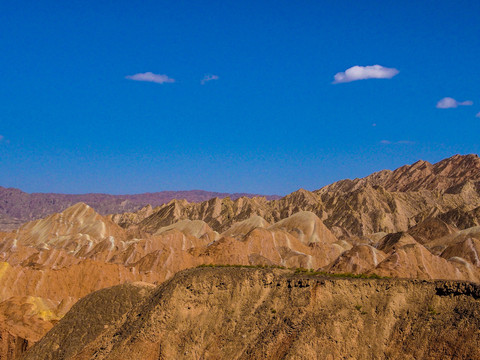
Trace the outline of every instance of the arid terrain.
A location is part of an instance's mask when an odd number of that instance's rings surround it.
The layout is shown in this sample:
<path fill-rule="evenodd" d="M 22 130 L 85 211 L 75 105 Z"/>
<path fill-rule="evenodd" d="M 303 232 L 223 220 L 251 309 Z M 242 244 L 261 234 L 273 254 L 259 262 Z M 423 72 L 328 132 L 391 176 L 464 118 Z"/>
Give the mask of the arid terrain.
<path fill-rule="evenodd" d="M 445 358 L 478 359 L 480 296 L 478 284 L 480 277 L 480 158 L 476 155 L 456 155 L 435 164 L 420 161 L 393 171 L 384 170 L 361 179 L 340 181 L 312 192 L 301 189 L 280 199 L 260 197 L 216 197 L 198 203 L 175 198 L 167 203 L 127 203 L 120 209 L 112 199 L 87 204 L 79 202 L 59 212 L 47 210 L 64 204 L 34 206 L 13 204 L 11 198 L 2 198 L 2 212 L 17 219 L 36 219 L 0 233 L 0 359 L 18 359 L 28 348 L 27 359 L 108 359 L 137 358 L 140 353 L 146 359 L 199 358 L 289 358 L 293 359 L 380 358 Z M 224 268 L 217 265 L 242 265 L 256 268 Z"/>
<path fill-rule="evenodd" d="M 335 279 L 291 273 L 293 271 L 237 268 L 205 268 L 184 271 L 155 289 L 145 284 L 121 285 L 96 292 L 79 301 L 58 325 L 28 352 L 25 359 L 142 359 L 146 360 L 167 359 L 370 359 L 374 358 L 405 359 L 480 359 L 480 286 L 469 283 L 450 281 L 429 282 L 400 280 Z"/>

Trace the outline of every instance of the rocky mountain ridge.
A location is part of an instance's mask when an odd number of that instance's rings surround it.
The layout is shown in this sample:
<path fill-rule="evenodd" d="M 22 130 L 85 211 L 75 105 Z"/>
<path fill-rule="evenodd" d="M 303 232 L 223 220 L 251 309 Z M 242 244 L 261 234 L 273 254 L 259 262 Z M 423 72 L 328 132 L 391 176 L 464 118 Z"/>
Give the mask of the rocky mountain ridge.
<path fill-rule="evenodd" d="M 436 190 L 442 192 L 448 192 L 450 189 L 462 184 L 468 179 L 476 184 L 477 188 L 480 181 L 480 159 L 477 154 L 459 155 L 458 154 L 451 157 L 432 164 L 427 161 L 420 160 L 411 165 L 405 165 L 393 171 L 389 170 L 383 170 L 372 174 L 363 178 L 351 180 L 346 179 L 326 186 L 316 191 L 316 193 L 322 194 L 330 192 L 339 192 L 346 193 L 354 191 L 368 184 L 372 186 L 380 186 L 390 192 L 401 191 L 399 192 L 426 190 Z"/>
<path fill-rule="evenodd" d="M 264 198 L 250 198 L 242 197 L 235 200 L 215 198 L 199 203 L 190 203 L 184 200 L 175 200 L 155 208 L 145 207 L 139 212 L 112 215 L 111 219 L 125 228 L 136 228 L 149 232 L 160 226 L 166 226 L 185 219 L 205 221 L 214 231 L 223 232 L 234 224 L 254 216 L 259 216 L 270 223 L 277 222 L 299 211 L 309 211 L 316 214 L 339 239 L 381 232 L 387 233 L 404 231 L 429 217 L 460 210 L 464 213 L 472 211 L 480 206 L 480 160 L 477 155 L 461 156 L 457 155 L 433 165 L 423 161 L 391 171 L 386 170 L 361 179 L 343 180 L 313 192 L 301 189 L 280 199 L 268 201 Z"/>
<path fill-rule="evenodd" d="M 227 193 L 210 192 L 201 190 L 181 191 L 167 191 L 129 195 L 115 195 L 94 193 L 88 194 L 82 194 L 26 193 L 18 189 L 11 188 L 0 187 L 0 230 L 11 230 L 16 228 L 25 222 L 39 219 L 54 213 L 60 212 L 73 205 L 80 202 L 84 202 L 92 207 L 101 214 L 130 212 L 138 210 L 148 204 L 155 206 L 161 205 L 175 199 L 185 199 L 189 201 L 198 202 L 204 201 L 214 197 L 224 198 L 227 197 L 234 199 L 241 197 L 256 197 L 261 196 L 256 194 L 236 193 L 231 194 Z M 268 199 L 276 199 L 281 197 L 274 195 L 265 197 Z"/>

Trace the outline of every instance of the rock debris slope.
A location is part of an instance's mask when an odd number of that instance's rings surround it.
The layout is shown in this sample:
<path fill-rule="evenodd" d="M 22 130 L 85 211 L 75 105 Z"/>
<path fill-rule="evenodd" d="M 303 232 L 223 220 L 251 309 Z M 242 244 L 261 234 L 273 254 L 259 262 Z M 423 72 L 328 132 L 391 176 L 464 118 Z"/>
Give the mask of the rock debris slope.
<path fill-rule="evenodd" d="M 280 359 L 436 359 L 443 358 L 480 359 L 480 286 L 471 283 L 447 281 L 336 279 L 315 276 L 295 275 L 292 271 L 236 268 L 203 268 L 184 271 L 151 292 L 147 289 L 137 289 L 134 296 L 143 290 L 144 300 L 135 304 L 129 300 L 133 296 L 123 286 L 99 291 L 83 299 L 39 342 L 28 351 L 24 359 L 115 359 Z"/>

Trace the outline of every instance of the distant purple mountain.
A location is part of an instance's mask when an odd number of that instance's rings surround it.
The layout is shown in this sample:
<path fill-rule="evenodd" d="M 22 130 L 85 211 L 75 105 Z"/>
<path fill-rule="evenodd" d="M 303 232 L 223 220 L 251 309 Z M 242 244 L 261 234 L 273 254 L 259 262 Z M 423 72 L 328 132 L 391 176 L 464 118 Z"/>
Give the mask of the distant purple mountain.
<path fill-rule="evenodd" d="M 45 217 L 53 213 L 62 211 L 72 205 L 79 202 L 84 202 L 101 214 L 119 213 L 135 211 L 148 204 L 155 206 L 161 205 L 175 199 L 184 199 L 190 202 L 201 202 L 216 197 L 223 198 L 228 197 L 235 199 L 242 197 L 248 197 L 265 196 L 262 195 L 243 193 L 225 193 L 211 192 L 199 190 L 181 191 L 167 191 L 129 195 L 115 195 L 91 193 L 92 194 L 77 194 L 35 193 L 27 193 L 15 188 L 8 188 L 0 187 L 0 230 L 9 230 L 17 228 L 21 223 Z M 281 196 L 271 195 L 266 197 L 268 200 L 279 199 Z"/>

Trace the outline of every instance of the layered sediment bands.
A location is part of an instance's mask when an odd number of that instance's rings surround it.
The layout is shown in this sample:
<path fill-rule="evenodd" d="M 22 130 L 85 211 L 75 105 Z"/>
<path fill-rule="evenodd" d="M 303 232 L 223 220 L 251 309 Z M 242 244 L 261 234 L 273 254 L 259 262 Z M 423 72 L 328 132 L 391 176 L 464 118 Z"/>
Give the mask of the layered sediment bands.
<path fill-rule="evenodd" d="M 344 358 L 367 359 L 435 359 L 442 358 L 473 359 L 480 358 L 480 299 L 480 288 L 472 283 L 445 281 L 338 279 L 294 274 L 290 271 L 282 270 L 234 268 L 201 268 L 183 271 L 150 293 L 144 289 L 145 298 L 137 303 L 122 300 L 125 292 L 119 287 L 99 291 L 78 302 L 66 316 L 40 341 L 27 352 L 25 359 L 153 359 L 297 359 L 333 359 Z M 118 299 L 118 304 L 112 304 L 108 298 Z"/>

